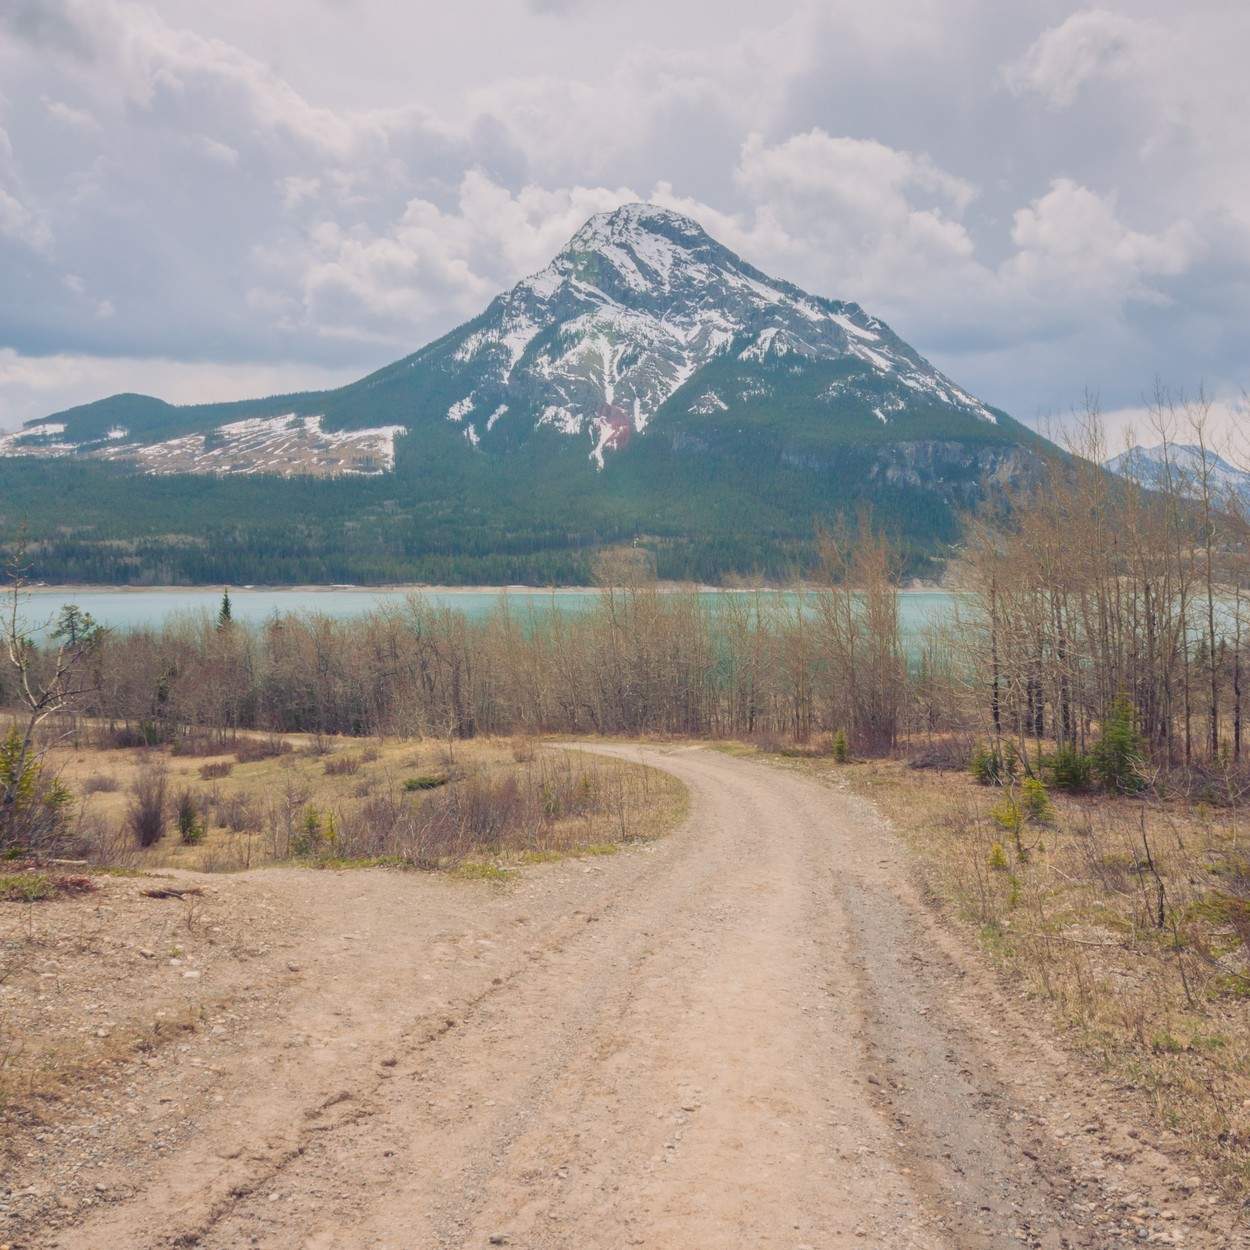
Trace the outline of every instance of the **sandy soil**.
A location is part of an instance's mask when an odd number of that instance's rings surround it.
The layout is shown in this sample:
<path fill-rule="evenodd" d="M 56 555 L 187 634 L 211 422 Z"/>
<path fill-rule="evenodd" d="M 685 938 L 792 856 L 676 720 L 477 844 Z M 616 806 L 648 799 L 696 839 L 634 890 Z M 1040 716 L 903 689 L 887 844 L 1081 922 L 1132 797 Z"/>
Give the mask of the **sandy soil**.
<path fill-rule="evenodd" d="M 216 1010 L 233 1018 L 156 1051 L 22 1141 L 0 1237 L 15 1247 L 383 1248 L 401 1250 L 500 1244 L 537 1248 L 871 1247 L 976 1250 L 1176 1244 L 1210 1248 L 1249 1244 L 1234 1212 L 1117 1114 L 1115 1093 L 1072 1064 L 936 922 L 911 887 L 906 854 L 867 804 L 816 780 L 704 749 L 597 748 L 668 769 L 691 788 L 691 818 L 669 839 L 611 857 L 535 866 L 507 887 L 382 872 L 335 873 L 277 869 L 213 880 L 240 915 L 265 917 L 247 960 L 206 960 L 201 981 L 220 980 Z"/>

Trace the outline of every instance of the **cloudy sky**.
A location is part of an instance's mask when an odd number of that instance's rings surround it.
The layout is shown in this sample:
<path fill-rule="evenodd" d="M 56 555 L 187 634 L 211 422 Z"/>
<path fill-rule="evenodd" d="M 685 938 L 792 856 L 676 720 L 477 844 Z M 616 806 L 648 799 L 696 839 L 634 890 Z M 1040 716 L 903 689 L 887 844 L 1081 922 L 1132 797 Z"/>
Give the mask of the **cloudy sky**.
<path fill-rule="evenodd" d="M 591 212 L 646 198 L 686 211 L 755 265 L 818 293 L 859 301 L 970 390 L 1028 421 L 1061 415 L 1094 390 L 1107 410 L 1133 410 L 1156 378 L 1231 402 L 1250 382 L 1250 95 L 1245 86 L 1250 9 L 1242 0 L 1118 0 L 1087 8 L 1056 0 L 771 0 L 456 0 L 0 0 L 0 428 L 121 389 L 182 401 L 239 397 L 347 380 L 408 352 L 478 311 L 492 295 L 542 265 Z"/>

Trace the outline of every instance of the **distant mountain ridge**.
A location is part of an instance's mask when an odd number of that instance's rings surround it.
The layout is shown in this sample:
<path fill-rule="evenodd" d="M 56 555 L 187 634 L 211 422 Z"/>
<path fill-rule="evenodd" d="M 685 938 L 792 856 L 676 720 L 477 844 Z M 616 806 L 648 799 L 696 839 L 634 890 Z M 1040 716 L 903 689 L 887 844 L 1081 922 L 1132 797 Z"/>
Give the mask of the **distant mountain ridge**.
<path fill-rule="evenodd" d="M 1200 493 L 1204 464 L 1211 488 L 1217 494 L 1231 493 L 1250 503 L 1250 472 L 1236 467 L 1212 449 L 1192 444 L 1168 444 L 1148 447 L 1137 445 L 1106 460 L 1103 467 L 1119 476 L 1128 478 L 1152 489 L 1161 489 L 1170 483 L 1184 494 L 1194 497 Z"/>
<path fill-rule="evenodd" d="M 481 559 L 507 563 L 519 547 L 586 568 L 587 552 L 621 540 L 652 542 L 671 574 L 707 577 L 805 563 L 815 521 L 868 503 L 883 521 L 934 553 L 958 534 L 957 515 L 993 486 L 1031 472 L 1044 440 L 958 386 L 860 305 L 813 295 L 753 268 L 687 217 L 653 205 L 632 204 L 591 218 L 547 266 L 499 296 L 477 317 L 403 359 L 343 388 L 225 404 L 174 406 L 145 395 L 118 395 L 30 422 L 0 442 L 0 480 L 21 482 L 18 464 L 70 465 L 102 495 L 91 525 L 124 536 L 177 522 L 162 488 L 135 485 L 144 479 L 208 477 L 192 493 L 210 515 L 213 494 L 257 531 L 293 525 L 292 513 L 272 514 L 282 494 L 297 498 L 317 537 L 291 539 L 324 551 L 362 543 L 366 523 L 398 574 L 416 574 L 435 547 L 446 560 L 482 547 Z M 338 536 L 325 534 L 324 501 L 345 499 Z M 126 515 L 109 502 L 125 480 Z M 356 580 L 348 559 L 333 580 Z M 256 479 L 256 489 L 225 484 L 237 478 Z M 304 484 L 323 478 L 320 497 Z"/>

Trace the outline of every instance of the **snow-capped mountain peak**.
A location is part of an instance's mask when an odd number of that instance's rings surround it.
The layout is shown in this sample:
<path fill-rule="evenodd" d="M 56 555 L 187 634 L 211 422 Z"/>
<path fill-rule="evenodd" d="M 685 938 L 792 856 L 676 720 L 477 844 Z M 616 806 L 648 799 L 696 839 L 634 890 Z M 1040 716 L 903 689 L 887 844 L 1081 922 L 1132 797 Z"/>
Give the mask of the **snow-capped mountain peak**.
<path fill-rule="evenodd" d="M 732 348 L 739 361 L 763 363 L 771 359 L 850 362 L 853 366 L 839 389 L 854 395 L 859 382 L 869 382 L 875 415 L 883 422 L 917 396 L 995 422 L 992 411 L 952 383 L 858 305 L 814 297 L 753 268 L 715 240 L 692 219 L 655 205 L 636 203 L 590 217 L 549 265 L 501 296 L 455 348 L 454 361 L 466 367 L 466 392 L 448 404 L 448 420 L 464 421 L 468 409 L 486 414 L 505 404 L 518 411 L 517 397 L 541 394 L 536 423 L 588 441 L 590 458 L 601 468 L 606 453 L 626 445 L 696 373 Z"/>
<path fill-rule="evenodd" d="M 396 461 L 395 439 L 415 449 L 423 438 L 444 445 L 448 433 L 459 455 L 500 455 L 532 441 L 549 457 L 573 451 L 599 469 L 637 437 L 656 437 L 696 448 L 729 432 L 757 431 L 781 454 L 811 458 L 811 445 L 982 436 L 999 415 L 961 389 L 857 304 L 812 295 L 749 264 L 688 217 L 655 204 L 632 203 L 586 220 L 549 264 L 499 296 L 475 319 L 403 360 L 338 391 L 180 410 L 141 394 L 116 396 L 29 426 L 0 443 L 0 455 L 81 455 L 134 462 L 147 472 L 388 473 Z"/>

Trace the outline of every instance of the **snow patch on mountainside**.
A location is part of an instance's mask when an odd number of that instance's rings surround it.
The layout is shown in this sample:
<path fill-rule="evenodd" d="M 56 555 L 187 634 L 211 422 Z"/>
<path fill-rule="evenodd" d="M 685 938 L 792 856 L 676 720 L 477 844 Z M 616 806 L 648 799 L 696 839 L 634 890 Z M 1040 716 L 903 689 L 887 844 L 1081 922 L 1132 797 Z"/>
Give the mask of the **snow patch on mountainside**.
<path fill-rule="evenodd" d="M 147 444 L 133 444 L 112 438 L 91 454 L 100 459 L 137 462 L 151 474 L 262 474 L 323 476 L 378 475 L 394 470 L 395 438 L 407 432 L 406 427 L 394 425 L 354 430 L 324 430 L 322 416 L 285 414 L 273 417 L 247 418 L 223 424 L 208 433 L 194 433 Z"/>
<path fill-rule="evenodd" d="M 709 415 L 716 411 L 728 411 L 728 405 L 715 391 L 709 390 L 700 395 L 690 407 L 689 412 L 699 415 Z"/>
<path fill-rule="evenodd" d="M 0 456 L 19 456 L 26 455 L 50 458 L 74 454 L 78 449 L 77 444 L 69 441 L 59 441 L 57 437 L 65 433 L 65 426 L 60 423 L 42 423 L 27 426 L 8 434 L 0 434 Z"/>
<path fill-rule="evenodd" d="M 539 426 L 551 426 L 562 434 L 576 435 L 582 432 L 584 422 L 582 417 L 560 406 L 552 405 L 545 409 L 538 421 Z"/>
<path fill-rule="evenodd" d="M 447 413 L 447 420 L 454 422 L 461 422 L 475 407 L 475 393 L 471 392 L 468 396 L 452 404 Z"/>
<path fill-rule="evenodd" d="M 873 331 L 867 328 L 856 325 L 850 318 L 838 313 L 830 314 L 832 320 L 848 334 L 855 338 L 865 339 L 871 342 L 877 342 L 879 336 Z"/>
<path fill-rule="evenodd" d="M 993 423 L 993 412 L 957 387 L 856 305 L 821 300 L 754 270 L 709 237 L 694 221 L 654 205 L 634 204 L 591 218 L 547 267 L 525 279 L 493 304 L 486 317 L 453 351 L 453 360 L 475 366 L 477 391 L 508 401 L 517 389 L 538 391 L 544 398 L 536 423 L 590 440 L 588 454 L 597 467 L 622 439 L 603 435 L 596 416 L 604 404 L 630 413 L 634 431 L 640 434 L 667 400 L 702 368 L 737 344 L 737 359 L 750 364 L 793 355 L 809 360 L 854 359 L 883 379 Z M 455 421 L 468 414 L 460 403 L 447 416 Z M 903 405 L 879 404 L 886 418 Z"/>

